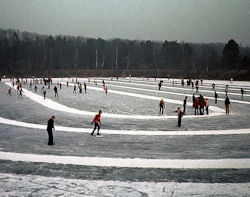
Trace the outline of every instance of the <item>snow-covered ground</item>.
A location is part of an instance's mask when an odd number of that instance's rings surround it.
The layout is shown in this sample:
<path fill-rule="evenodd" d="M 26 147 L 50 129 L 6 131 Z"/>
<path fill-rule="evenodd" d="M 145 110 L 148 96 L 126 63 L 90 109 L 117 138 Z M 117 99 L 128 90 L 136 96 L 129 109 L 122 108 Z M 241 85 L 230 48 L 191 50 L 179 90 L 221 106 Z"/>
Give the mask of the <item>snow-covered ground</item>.
<path fill-rule="evenodd" d="M 41 89 L 43 85 L 39 84 L 37 94 L 28 84 L 23 86 L 24 93 L 22 100 L 13 88 L 11 97 L 6 94 L 10 85 L 10 79 L 3 79 L 0 88 L 0 192 L 2 196 L 12 195 L 17 196 L 54 196 L 58 195 L 71 196 L 211 196 L 250 196 L 250 169 L 249 164 L 250 142 L 250 114 L 249 110 L 250 100 L 250 82 L 237 82 L 204 80 L 203 84 L 199 88 L 199 93 L 209 99 L 210 111 L 209 115 L 201 115 L 195 116 L 192 106 L 192 96 L 196 91 L 190 87 L 181 87 L 178 79 L 162 79 L 163 83 L 162 89 L 158 91 L 158 83 L 160 79 L 147 78 L 119 78 L 119 80 L 108 78 L 77 78 L 78 81 L 87 83 L 87 93 L 80 94 L 77 87 L 77 93 L 73 94 L 73 88 L 76 78 L 54 78 L 51 87 L 47 91 L 47 98 L 43 99 Z M 103 112 L 101 133 L 105 136 L 99 139 L 89 135 L 93 128 L 89 123 L 100 108 Z M 56 130 L 54 134 L 56 146 L 50 147 L 46 145 L 46 124 L 51 115 L 56 115 L 55 126 Z M 187 114 L 183 117 L 181 128 L 176 127 L 177 121 L 177 115 L 174 111 L 181 107 L 185 96 L 188 96 Z M 225 85 L 229 85 L 229 91 L 228 95 L 231 101 L 230 116 L 225 116 Z M 158 107 L 160 98 L 165 100 L 166 107 L 163 115 L 159 115 Z M 216 83 L 216 90 L 219 95 L 218 104 L 214 103 L 214 93 L 211 84 Z M 54 97 L 53 87 L 58 83 L 62 83 L 62 89 L 58 88 L 59 98 Z M 243 86 L 247 93 L 242 99 L 240 91 Z M 103 90 L 102 79 L 108 88 L 108 94 Z M 173 80 L 178 83 L 172 86 Z M 69 82 L 68 88 L 65 82 Z"/>

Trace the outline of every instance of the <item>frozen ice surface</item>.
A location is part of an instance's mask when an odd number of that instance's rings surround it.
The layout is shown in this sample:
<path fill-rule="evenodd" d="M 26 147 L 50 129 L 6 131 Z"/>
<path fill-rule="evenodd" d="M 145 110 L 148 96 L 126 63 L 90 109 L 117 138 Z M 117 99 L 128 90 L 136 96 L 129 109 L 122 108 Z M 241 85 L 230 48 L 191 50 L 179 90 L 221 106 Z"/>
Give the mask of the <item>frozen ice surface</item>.
<path fill-rule="evenodd" d="M 144 196 L 199 196 L 248 196 L 250 193 L 250 185 L 247 183 L 227 184 L 221 183 L 188 183 L 166 182 L 129 182 L 113 181 L 91 180 L 67 179 L 59 177 L 54 178 L 41 176 L 27 175 L 17 175 L 0 173 L 0 184 L 1 182 L 0 192 L 2 196 L 74 196 L 131 196 L 135 197 Z"/>
<path fill-rule="evenodd" d="M 153 79 L 132 78 L 130 83 L 128 78 L 110 81 L 110 78 L 97 78 L 97 87 L 93 82 L 93 77 L 88 84 L 88 79 L 78 78 L 80 82 L 87 81 L 87 94 L 72 93 L 73 86 L 66 87 L 65 82 L 72 82 L 72 79 L 64 78 L 53 79 L 53 83 L 64 82 L 61 91 L 58 86 L 59 98 L 55 98 L 53 90 L 54 84 L 47 91 L 47 96 L 54 101 L 65 106 L 88 112 L 95 112 L 90 114 L 73 114 L 66 111 L 58 111 L 47 107 L 25 96 L 21 100 L 14 91 L 11 97 L 7 96 L 8 86 L 0 82 L 0 117 L 8 119 L 4 124 L 0 124 L 0 151 L 6 152 L 44 155 L 90 157 L 160 159 L 236 159 L 249 159 L 250 146 L 249 141 L 249 134 L 220 135 L 211 135 L 212 132 L 226 130 L 236 131 L 240 129 L 250 129 L 250 113 L 248 109 L 250 104 L 250 98 L 248 94 L 250 90 L 250 82 L 237 82 L 204 80 L 200 93 L 205 97 L 209 98 L 210 105 L 218 107 L 224 110 L 225 85 L 229 85 L 229 98 L 233 101 L 230 110 L 230 116 L 225 116 L 224 112 L 218 116 L 204 116 L 183 118 L 181 132 L 188 132 L 186 136 L 171 135 L 159 136 L 155 135 L 149 136 L 143 134 L 143 132 L 168 132 L 172 131 L 179 132 L 176 113 L 172 113 L 178 107 L 182 107 L 183 98 L 188 95 L 188 101 L 192 102 L 190 95 L 195 92 L 189 87 L 180 88 L 180 80 L 175 79 L 179 83 L 172 88 L 172 79 L 164 79 L 162 90 L 158 91 L 157 81 Z M 58 195 L 67 196 L 207 196 L 249 196 L 250 169 L 198 169 L 188 170 L 132 168 L 81 166 L 57 164 L 3 160 L 0 159 L 0 196 L 54 196 Z M 175 103 L 166 102 L 165 115 L 175 117 L 170 119 L 133 119 L 106 117 L 102 118 L 103 127 L 101 129 L 111 130 L 118 133 L 122 130 L 128 130 L 135 133 L 134 135 L 104 134 L 103 138 L 97 139 L 89 135 L 92 129 L 91 122 L 94 114 L 101 109 L 104 113 L 142 116 L 147 115 L 158 117 L 159 103 L 158 98 L 165 98 L 176 101 Z M 55 127 L 64 126 L 55 133 L 56 146 L 52 147 L 47 146 L 47 134 L 44 128 L 52 114 L 56 116 Z M 214 103 L 214 94 L 211 85 L 214 81 L 220 98 L 217 104 Z M 132 95 L 144 95 L 155 99 L 148 99 L 112 93 L 112 90 Z M 102 89 L 101 80 L 105 80 L 108 90 L 108 94 L 95 88 Z M 189 135 L 189 131 L 207 132 L 207 136 Z M 15 120 L 20 122 L 24 127 L 8 124 L 8 120 Z M 241 86 L 247 91 L 247 95 L 242 99 L 240 93 Z M 193 115 L 194 111 L 192 107 L 187 106 L 187 116 Z M 70 132 L 66 128 L 79 130 L 84 129 L 84 133 Z M 30 128 L 25 127 L 25 123 L 35 124 Z M 28 85 L 24 85 L 25 89 L 34 92 Z M 37 95 L 42 96 L 40 84 Z M 3 83 L 10 80 L 2 80 Z"/>

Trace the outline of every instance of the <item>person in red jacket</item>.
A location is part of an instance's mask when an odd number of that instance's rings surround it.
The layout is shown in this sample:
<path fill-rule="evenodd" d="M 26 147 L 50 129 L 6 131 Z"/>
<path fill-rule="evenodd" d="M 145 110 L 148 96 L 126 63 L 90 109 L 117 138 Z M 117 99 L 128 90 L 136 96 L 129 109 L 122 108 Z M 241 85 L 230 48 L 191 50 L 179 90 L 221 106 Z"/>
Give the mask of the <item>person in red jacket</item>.
<path fill-rule="evenodd" d="M 94 132 L 96 129 L 97 127 L 97 135 L 100 135 L 99 130 L 100 130 L 101 122 L 101 117 L 102 111 L 100 110 L 98 114 L 96 114 L 92 122 L 90 123 L 93 124 L 94 122 L 95 126 L 91 134 L 92 136 L 94 133 Z"/>

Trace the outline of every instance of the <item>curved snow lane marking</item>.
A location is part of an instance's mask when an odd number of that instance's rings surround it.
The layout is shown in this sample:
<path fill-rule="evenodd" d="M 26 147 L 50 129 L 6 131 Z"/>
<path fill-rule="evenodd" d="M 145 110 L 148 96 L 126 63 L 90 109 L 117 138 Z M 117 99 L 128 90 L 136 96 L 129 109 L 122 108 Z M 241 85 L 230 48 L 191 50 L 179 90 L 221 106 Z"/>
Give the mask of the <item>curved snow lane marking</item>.
<path fill-rule="evenodd" d="M 133 83 L 129 82 L 113 81 L 108 81 L 108 83 L 119 83 L 129 85 L 133 85 L 133 84 L 138 86 L 153 87 L 157 88 L 157 86 L 145 84 L 141 84 L 132 82 Z M 177 87 L 174 86 L 174 87 L 163 86 L 162 89 L 177 89 L 189 91 L 192 91 L 192 89 L 183 88 Z M 229 99 L 234 102 L 246 104 L 250 104 L 250 102 L 237 100 L 233 100 Z M 214 93 L 214 91 L 204 90 L 200 90 L 199 88 L 199 92 L 203 92 Z M 233 93 L 229 93 L 231 92 L 227 93 L 233 95 L 237 95 L 241 96 L 241 94 Z M 223 92 L 218 92 L 216 93 L 225 94 L 224 92 Z M 208 98 L 214 99 L 214 97 L 209 97 L 205 96 Z M 175 93 L 178 94 L 183 95 L 183 93 Z M 223 99 L 219 99 L 218 97 L 218 100 L 225 100 Z M 250 96 L 250 95 L 243 95 L 246 96 Z"/>
<path fill-rule="evenodd" d="M 163 97 L 159 97 L 146 95 L 135 93 L 126 92 L 122 91 L 113 90 L 109 89 L 108 92 L 111 93 L 123 95 L 128 96 L 140 98 L 159 101 L 162 99 L 164 99 L 165 102 L 172 103 L 176 104 L 183 105 L 183 101 L 171 99 L 168 99 Z M 211 111 L 214 111 L 218 113 L 222 113 L 226 110 L 221 109 L 221 108 L 213 106 L 209 106 Z M 105 91 L 102 88 L 92 87 L 93 86 L 88 86 L 88 89 L 99 91 Z M 191 102 L 187 102 L 187 105 L 192 106 L 193 104 Z M 70 83 L 69 84 L 70 86 L 74 86 L 74 84 Z M 144 90 L 146 89 L 134 88 L 140 90 Z M 60 82 L 63 84 L 65 84 L 65 82 Z M 250 105 L 250 102 L 249 103 Z"/>
<path fill-rule="evenodd" d="M 67 165 L 68 164 L 84 166 L 112 167 L 137 168 L 151 168 L 174 169 L 250 169 L 250 159 L 246 158 L 240 159 L 149 159 L 133 158 L 135 159 L 127 158 L 118 158 L 96 157 L 85 157 L 69 156 L 47 155 L 27 154 L 11 152 L 6 152 L 0 151 L 0 159 L 3 160 L 15 161 L 32 162 L 52 163 L 57 164 L 63 164 Z"/>
<path fill-rule="evenodd" d="M 38 103 L 44 106 L 54 110 L 61 111 L 69 113 L 78 114 L 80 115 L 93 116 L 97 113 L 95 112 L 93 112 L 85 111 L 69 107 L 54 101 L 50 99 L 44 99 L 43 97 L 28 90 L 23 88 L 23 95 L 24 95 Z M 104 113 L 103 112 L 102 117 L 114 118 L 131 119 L 151 120 L 154 119 L 172 119 L 178 117 L 176 116 L 153 116 L 147 115 L 149 116 L 141 115 L 130 115 L 116 114 Z M 184 118 L 202 118 L 214 116 L 221 116 L 222 114 L 220 110 L 218 113 L 213 113 L 209 115 L 202 116 L 188 115 L 184 116 Z M 12 87 L 11 83 L 4 83 L 7 85 L 11 87 Z"/>
<path fill-rule="evenodd" d="M 225 130 L 216 130 L 196 131 L 158 131 L 138 130 L 113 130 L 103 129 L 102 128 L 101 133 L 106 134 L 128 135 L 133 135 L 154 136 L 178 136 L 199 135 L 225 135 L 250 134 L 250 129 L 245 129 Z M 47 125 L 43 125 L 39 124 L 29 123 L 13 120 L 8 119 L 1 117 L 0 118 L 0 123 L 3 124 L 12 125 L 22 127 L 31 128 L 42 129 L 46 129 Z M 61 126 L 55 126 L 56 130 L 56 131 L 77 132 L 83 133 L 87 133 L 89 134 L 92 130 L 94 128 L 80 128 Z"/>

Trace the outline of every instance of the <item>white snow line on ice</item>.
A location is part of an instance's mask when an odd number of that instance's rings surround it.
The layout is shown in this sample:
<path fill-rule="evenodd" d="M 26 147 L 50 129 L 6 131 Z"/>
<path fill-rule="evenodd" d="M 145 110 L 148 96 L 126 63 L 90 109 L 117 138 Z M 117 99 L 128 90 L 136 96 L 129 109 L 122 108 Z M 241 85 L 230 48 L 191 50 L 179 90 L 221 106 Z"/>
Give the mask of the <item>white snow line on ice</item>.
<path fill-rule="evenodd" d="M 113 167 L 136 168 L 152 168 L 175 169 L 246 169 L 250 168 L 250 159 L 246 158 L 238 159 L 151 159 L 133 158 L 135 159 L 129 158 L 118 158 L 96 157 L 87 157 L 69 156 L 47 155 L 27 154 L 11 152 L 6 152 L 0 151 L 0 156 L 1 160 L 17 161 L 30 162 L 39 162 L 46 163 L 78 165 L 85 166 Z"/>
<path fill-rule="evenodd" d="M 243 83 L 239 81 L 234 81 L 234 84 L 230 83 L 229 81 L 209 80 L 204 80 L 203 83 L 204 84 L 199 86 L 201 87 L 208 88 L 208 89 L 212 89 L 212 84 L 215 83 L 217 89 L 221 89 L 225 90 L 225 86 L 228 85 L 230 90 L 240 91 L 240 88 L 242 88 L 246 90 L 250 90 L 250 84 L 249 81 L 246 81 Z M 157 78 L 157 81 L 155 81 L 155 79 L 147 81 L 149 80 L 145 80 L 147 79 L 141 80 L 137 80 L 141 78 L 132 78 L 130 81 L 135 81 L 139 83 L 146 83 L 153 84 L 157 85 L 160 80 L 163 80 L 165 84 L 166 83 L 172 85 L 173 79 L 176 83 L 177 81 L 177 85 L 181 85 L 181 81 L 182 80 L 178 79 Z M 128 79 L 121 79 L 120 81 L 128 81 L 130 80 Z M 222 88 L 217 88 L 219 87 L 224 87 Z M 249 85 L 246 85 L 246 83 L 249 84 Z M 209 82 L 210 81 L 212 82 Z"/>
<path fill-rule="evenodd" d="M 157 88 L 157 86 L 150 85 L 146 84 L 141 84 L 132 82 L 128 82 L 114 81 L 107 81 L 108 84 L 113 83 L 120 83 L 128 85 L 133 85 L 133 84 L 135 85 L 149 87 L 153 87 Z M 177 89 L 181 90 L 192 91 L 192 89 L 183 88 L 177 87 L 174 86 L 174 87 L 163 86 L 162 89 Z M 230 101 L 238 103 L 246 104 L 250 104 L 250 102 L 246 101 L 245 101 L 230 99 Z M 199 87 L 199 92 L 203 92 L 214 93 L 214 91 L 205 90 L 201 90 Z M 229 94 L 236 95 L 240 95 L 241 97 L 241 94 L 233 93 L 227 93 Z M 214 97 L 210 97 L 204 96 L 207 98 L 214 99 Z M 224 100 L 226 99 L 218 98 L 218 100 Z M 216 92 L 219 93 L 224 94 L 226 93 L 220 92 Z M 182 95 L 184 94 L 182 93 L 176 93 Z M 246 96 L 250 96 L 250 95 L 243 95 Z"/>
<path fill-rule="evenodd" d="M 245 129 L 225 130 L 214 130 L 194 131 L 159 131 L 139 130 L 115 130 L 101 129 L 101 133 L 104 134 L 128 135 L 133 135 L 154 136 L 174 136 L 205 135 L 233 135 L 246 134 L 250 134 L 250 129 Z M 31 128 L 42 129 L 46 129 L 47 126 L 45 125 L 30 123 L 7 119 L 2 117 L 0 117 L 0 123 L 10 125 L 22 127 Z M 59 126 L 55 126 L 57 131 L 75 132 L 80 133 L 88 133 L 88 134 L 94 129 L 92 128 L 79 128 L 73 127 Z"/>
<path fill-rule="evenodd" d="M 176 104 L 183 105 L 183 101 L 171 99 L 168 99 L 163 97 L 159 97 L 146 95 L 135 93 L 126 92 L 122 91 L 113 90 L 109 89 L 108 92 L 111 93 L 123 95 L 128 96 L 140 98 L 159 101 L 162 99 L 164 99 L 165 102 L 172 103 Z M 222 113 L 226 111 L 218 107 L 213 106 L 209 106 L 209 109 L 212 111 L 219 113 Z M 93 86 L 88 86 L 88 89 L 99 91 L 105 91 L 102 88 L 92 87 Z M 187 105 L 192 106 L 193 104 L 191 102 L 187 102 Z M 74 86 L 74 84 L 70 83 L 69 84 L 70 86 Z M 66 83 L 64 82 L 60 82 L 64 84 Z M 137 88 L 135 89 L 140 89 L 138 88 Z M 143 89 L 142 89 L 140 90 L 145 90 Z"/>
<path fill-rule="evenodd" d="M 159 93 L 165 94 L 180 95 L 184 96 L 188 96 L 192 98 L 193 95 L 191 94 L 179 93 L 175 92 L 161 91 L 148 89 L 142 88 L 137 88 L 129 86 L 122 86 L 110 84 L 108 84 L 109 88 L 110 86 L 113 87 L 117 87 L 127 89 L 129 89 L 143 91 Z M 249 104 L 250 104 L 250 102 L 246 101 L 232 100 L 230 98 L 230 101 L 238 103 Z M 204 98 L 213 99 L 214 99 L 213 97 L 205 96 L 204 97 Z M 214 107 L 216 106 L 209 106 L 210 109 L 214 110 Z M 217 99 L 217 100 L 221 100 L 223 101 L 226 99 L 218 98 Z M 192 107 L 192 105 L 190 102 L 189 105 L 190 103 Z"/>
<path fill-rule="evenodd" d="M 42 105 L 51 109 L 64 112 L 82 115 L 93 116 L 97 113 L 96 112 L 92 112 L 86 111 L 81 110 L 65 106 L 65 105 L 59 103 L 47 98 L 45 100 L 43 97 L 28 90 L 23 88 L 23 95 L 24 95 Z M 114 118 L 131 119 L 141 119 L 145 120 L 156 119 L 172 119 L 178 117 L 176 116 L 166 116 L 168 115 L 160 116 L 140 115 L 130 115 L 116 114 L 104 113 L 103 112 L 102 117 Z M 201 116 L 189 115 L 185 115 L 184 118 L 202 118 L 214 116 L 221 116 L 222 114 L 220 110 L 218 113 L 213 113 L 209 115 Z M 4 83 L 7 85 L 11 87 L 12 87 L 11 83 Z"/>

